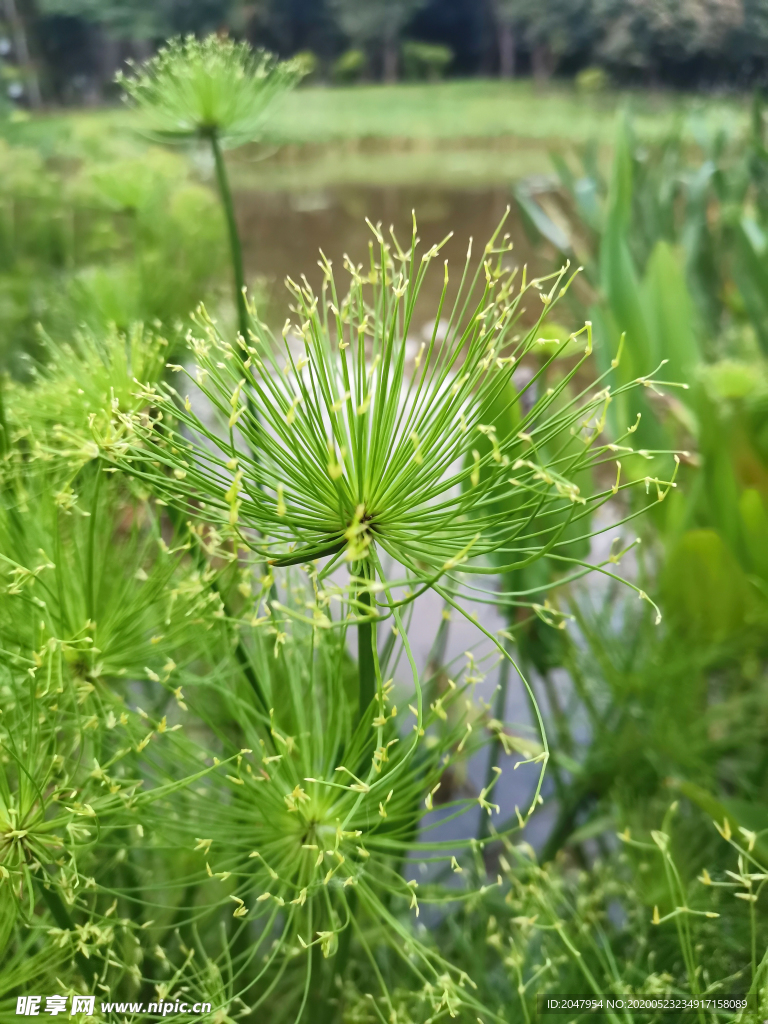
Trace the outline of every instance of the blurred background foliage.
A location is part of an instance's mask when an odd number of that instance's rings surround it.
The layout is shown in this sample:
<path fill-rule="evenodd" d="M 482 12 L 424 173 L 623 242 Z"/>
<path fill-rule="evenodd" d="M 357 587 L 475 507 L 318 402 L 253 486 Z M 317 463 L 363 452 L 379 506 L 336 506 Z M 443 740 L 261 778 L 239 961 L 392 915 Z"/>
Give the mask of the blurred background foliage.
<path fill-rule="evenodd" d="M 4 0 L 0 13 L 7 34 L 17 45 L 17 83 L 26 90 L 28 101 L 92 102 L 114 93 L 113 76 L 126 56 L 145 57 L 164 39 L 179 33 L 233 32 L 285 56 L 312 53 L 319 77 L 339 77 L 339 60 L 349 52 L 364 54 L 362 74 L 369 78 L 422 77 L 424 63 L 434 75 L 532 74 L 538 79 L 583 73 L 580 82 L 587 91 L 604 88 L 609 77 L 623 83 L 685 87 L 746 84 L 764 80 L 768 63 L 768 5 L 765 0 L 502 0 L 374 0 L 363 5 L 347 0 Z M 413 43 L 429 47 L 414 61 Z"/>
<path fill-rule="evenodd" d="M 186 159 L 157 149 L 118 161 L 82 163 L 74 172 L 45 163 L 37 150 L 0 142 L 0 166 L 4 184 L 0 201 L 0 321 L 3 325 L 0 360 L 18 365 L 19 354 L 36 350 L 39 329 L 56 337 L 69 336 L 82 324 L 103 331 L 112 323 L 124 331 L 136 320 L 161 325 L 173 337 L 182 329 L 190 312 L 214 284 L 224 252 L 223 220 L 212 192 L 192 179 Z"/>
<path fill-rule="evenodd" d="M 657 376 L 686 388 L 647 389 L 644 402 L 632 404 L 641 415 L 636 434 L 642 447 L 668 447 L 683 452 L 679 483 L 643 530 L 649 545 L 643 571 L 650 572 L 666 616 L 659 631 L 647 630 L 628 609 L 619 612 L 611 599 L 600 612 L 573 607 L 601 684 L 631 717 L 618 729 L 615 705 L 607 719 L 591 719 L 606 743 L 593 743 L 587 761 L 609 750 L 640 756 L 646 768 L 601 764 L 586 789 L 597 808 L 603 784 L 623 802 L 627 815 L 641 808 L 632 785 L 653 783 L 661 791 L 679 776 L 719 792 L 754 796 L 767 823 L 765 761 L 738 770 L 735 713 L 745 729 L 758 701 L 765 715 L 763 665 L 766 653 L 768 516 L 766 350 L 763 324 L 766 268 L 765 113 L 759 98 L 754 102 L 751 131 L 735 144 L 721 133 L 700 135 L 696 147 L 686 144 L 680 128 L 654 147 L 639 144 L 626 118 L 619 123 L 611 168 L 602 174 L 588 145 L 576 160 L 554 159 L 560 187 L 542 197 L 521 185 L 515 194 L 529 231 L 584 267 L 581 289 L 574 291 L 584 315 L 591 319 L 606 364 L 622 350 L 619 371 L 628 381 L 665 362 Z M 593 694 L 584 707 L 600 706 Z M 568 657 L 580 660 L 579 644 Z"/>

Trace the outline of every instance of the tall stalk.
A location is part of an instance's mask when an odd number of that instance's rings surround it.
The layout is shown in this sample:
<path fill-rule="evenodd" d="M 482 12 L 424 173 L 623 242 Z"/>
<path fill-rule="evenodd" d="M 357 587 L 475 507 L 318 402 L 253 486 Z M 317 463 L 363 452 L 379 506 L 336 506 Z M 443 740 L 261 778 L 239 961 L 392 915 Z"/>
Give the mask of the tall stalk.
<path fill-rule="evenodd" d="M 76 934 L 73 922 L 59 894 L 42 880 L 41 876 L 35 876 L 38 890 L 56 924 L 61 930 L 72 934 Z M 97 972 L 82 951 L 76 950 L 74 954 L 74 959 L 86 982 Z"/>
<path fill-rule="evenodd" d="M 0 375 L 0 458 L 4 457 L 8 449 L 8 439 L 7 422 L 5 412 L 5 407 L 3 391 L 3 379 Z"/>
<path fill-rule="evenodd" d="M 498 721 L 504 721 L 509 679 L 509 669 L 510 663 L 508 658 L 504 657 L 501 661 L 498 686 L 494 708 L 494 718 Z M 501 747 L 501 741 L 498 734 L 494 734 L 489 750 L 489 755 L 486 772 L 485 789 L 490 788 L 495 776 L 493 769 L 497 764 Z M 478 839 L 482 840 L 488 837 L 490 817 L 481 813 Z M 509 646 L 509 641 L 505 640 L 505 647 Z"/>
<path fill-rule="evenodd" d="M 359 714 L 362 715 L 374 698 L 376 689 L 375 674 L 375 666 L 373 652 L 373 645 L 375 638 L 373 620 L 370 618 L 365 621 L 361 621 L 358 625 L 359 704 Z M 367 590 L 359 593 L 359 600 L 362 612 L 371 607 L 371 594 Z"/>
<path fill-rule="evenodd" d="M 95 565 L 95 544 L 96 530 L 99 518 L 99 497 L 103 475 L 101 463 L 97 460 L 95 464 L 96 480 L 94 488 L 93 504 L 89 524 L 88 542 L 87 581 L 86 587 L 88 616 L 92 620 L 96 618 L 94 569 Z"/>
<path fill-rule="evenodd" d="M 167 510 L 171 524 L 178 535 L 187 538 L 189 545 L 190 556 L 198 569 L 203 573 L 209 566 L 207 558 L 201 547 L 198 535 L 190 529 L 181 511 L 170 506 Z M 264 713 L 268 713 L 269 706 L 263 689 L 256 674 L 241 636 L 237 631 L 234 649 L 235 656 L 245 677 L 252 688 Z M 208 584 L 213 592 L 219 594 L 224 608 L 229 616 L 233 614 L 216 580 L 212 579 Z"/>
<path fill-rule="evenodd" d="M 235 291 L 235 299 L 238 318 L 238 329 L 245 340 L 248 335 L 249 317 L 245 292 L 246 287 L 243 267 L 242 246 L 238 230 L 230 185 L 220 141 L 216 132 L 212 131 L 209 137 L 214 158 L 217 183 L 226 218 Z"/>

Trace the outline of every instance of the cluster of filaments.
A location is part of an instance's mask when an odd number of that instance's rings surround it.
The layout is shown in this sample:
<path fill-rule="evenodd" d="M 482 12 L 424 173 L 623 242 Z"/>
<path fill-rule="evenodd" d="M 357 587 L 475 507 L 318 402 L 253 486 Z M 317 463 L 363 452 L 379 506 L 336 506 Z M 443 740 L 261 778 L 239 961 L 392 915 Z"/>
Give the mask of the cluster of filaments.
<path fill-rule="evenodd" d="M 433 701 L 424 717 L 416 710 L 411 740 L 393 730 L 398 709 L 391 703 L 392 682 L 380 689 L 375 715 L 367 717 L 368 738 L 358 736 L 348 746 L 342 766 L 318 751 L 323 741 L 310 734 L 296 738 L 282 733 L 272 717 L 270 728 L 255 750 L 244 749 L 226 770 L 227 798 L 212 801 L 205 819 L 208 831 L 194 836 L 194 847 L 204 859 L 206 874 L 231 888 L 232 916 L 256 930 L 252 936 L 257 945 L 278 933 L 285 952 L 319 946 L 326 956 L 334 954 L 343 931 L 353 926 L 353 899 L 378 921 L 385 921 L 395 937 L 429 969 L 432 982 L 446 968 L 401 922 L 390 898 L 395 895 L 418 917 L 420 895 L 418 882 L 402 877 L 404 859 L 420 851 L 422 820 L 431 810 L 446 769 L 475 749 L 463 707 L 468 685 L 451 682 L 447 693 Z M 459 840 L 450 852 L 422 854 L 447 864 L 461 875 L 455 855 L 464 845 Z M 459 800 L 447 805 L 453 817 L 477 806 L 478 800 Z M 416 772 L 411 758 L 418 747 L 425 753 Z M 483 790 L 479 804 L 489 809 L 488 790 Z M 424 747 L 423 736 L 432 729 L 434 742 Z M 310 773 L 320 761 L 326 765 L 321 775 Z M 323 703 L 315 693 L 307 703 Z"/>
<path fill-rule="evenodd" d="M 483 418 L 501 400 L 517 409 L 530 385 L 515 387 L 512 375 L 521 358 L 536 347 L 536 330 L 515 334 L 522 297 L 530 291 L 540 296 L 545 314 L 567 287 L 564 270 L 544 282 L 517 282 L 502 262 L 508 246 L 488 246 L 473 280 L 463 282 L 446 322 L 441 318 L 448 291 L 447 273 L 433 332 L 409 363 L 407 352 L 419 291 L 438 246 L 417 259 L 415 235 L 410 250 L 393 252 L 378 231 L 379 255 L 367 273 L 348 263 L 352 286 L 340 300 L 330 264 L 323 259 L 324 283 L 319 298 L 308 285 L 292 284 L 298 325 L 287 323 L 279 344 L 254 315 L 251 335 L 230 346 L 203 309 L 197 314 L 202 336 L 189 335 L 197 365 L 190 377 L 227 423 L 226 435 L 207 425 L 194 413 L 190 399 L 173 388 L 147 388 L 140 393 L 155 413 L 124 417 L 123 424 L 136 439 L 128 456 L 132 473 L 150 480 L 165 500 L 188 504 L 203 499 L 205 512 L 244 532 L 254 548 L 278 564 L 298 563 L 333 554 L 356 563 L 369 555 L 374 544 L 409 568 L 441 573 L 494 549 L 506 548 L 512 561 L 537 554 L 562 527 L 562 513 L 578 520 L 588 502 L 571 477 L 603 457 L 606 449 L 594 446 L 612 396 L 608 386 L 566 402 L 562 398 L 580 363 L 519 415 L 519 430 L 500 437 L 497 426 Z M 516 515 L 499 516 L 492 502 L 512 489 L 520 496 Z M 564 433 L 569 439 L 547 458 L 542 449 Z M 529 528 L 535 517 L 538 529 L 532 539 Z"/>
<path fill-rule="evenodd" d="M 273 99 L 301 77 L 300 63 L 296 61 L 278 63 L 266 52 L 254 52 L 248 44 L 213 35 L 201 40 L 191 36 L 173 39 L 152 58 L 130 75 L 118 74 L 117 80 L 131 99 L 163 138 L 217 135 L 239 144 L 252 139 L 267 108 Z"/>

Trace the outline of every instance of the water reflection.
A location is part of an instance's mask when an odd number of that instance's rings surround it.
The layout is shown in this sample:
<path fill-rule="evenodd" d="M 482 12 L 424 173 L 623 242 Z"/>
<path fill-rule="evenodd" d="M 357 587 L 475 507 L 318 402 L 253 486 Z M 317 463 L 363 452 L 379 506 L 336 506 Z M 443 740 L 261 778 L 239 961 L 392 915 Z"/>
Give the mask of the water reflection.
<path fill-rule="evenodd" d="M 411 239 L 413 210 L 416 214 L 420 237 L 426 249 L 453 231 L 453 236 L 441 252 L 452 268 L 452 286 L 457 287 L 470 238 L 474 238 L 476 255 L 495 231 L 512 199 L 509 187 L 468 190 L 415 187 L 342 186 L 315 191 L 285 192 L 246 191 L 237 196 L 238 215 L 244 244 L 244 257 L 248 274 L 265 279 L 272 319 L 282 324 L 287 306 L 284 282 L 286 275 L 296 279 L 304 272 L 314 288 L 319 288 L 322 278 L 316 259 L 321 248 L 339 270 L 346 253 L 356 263 L 368 263 L 368 245 L 373 237 L 364 219 L 393 228 L 404 247 Z M 511 260 L 515 263 L 528 263 L 539 273 L 552 268 L 541 254 L 533 251 L 514 207 L 504 224 L 514 244 Z M 436 271 L 427 277 L 419 306 L 425 322 L 413 325 L 418 330 L 435 314 L 442 286 L 442 274 Z"/>

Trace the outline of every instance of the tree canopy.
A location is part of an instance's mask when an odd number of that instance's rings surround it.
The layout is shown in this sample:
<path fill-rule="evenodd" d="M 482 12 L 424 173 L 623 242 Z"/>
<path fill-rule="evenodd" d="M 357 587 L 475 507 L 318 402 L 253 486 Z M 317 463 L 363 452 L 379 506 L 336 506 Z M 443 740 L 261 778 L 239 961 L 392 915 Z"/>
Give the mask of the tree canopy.
<path fill-rule="evenodd" d="M 325 74 L 345 51 L 356 49 L 365 59 L 367 76 L 394 79 L 401 70 L 399 58 L 405 40 L 441 45 L 454 53 L 451 69 L 459 74 L 494 73 L 573 74 L 586 67 L 602 67 L 617 82 L 666 83 L 689 87 L 719 83 L 751 85 L 768 80 L 768 0 L 34 0 L 15 0 L 45 86 L 92 75 L 103 89 L 126 56 L 146 57 L 171 35 L 225 31 L 286 56 L 311 49 L 317 55 L 319 74 Z"/>

